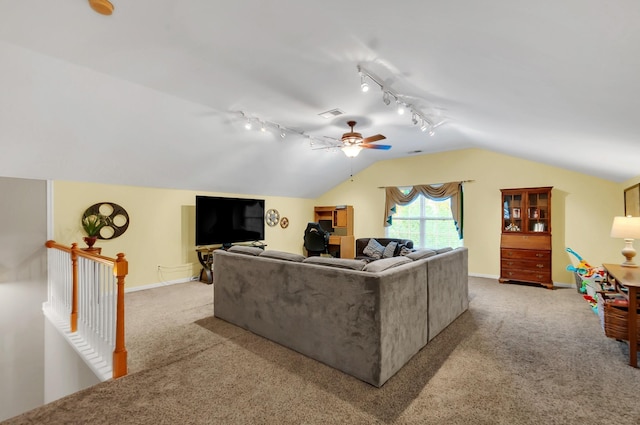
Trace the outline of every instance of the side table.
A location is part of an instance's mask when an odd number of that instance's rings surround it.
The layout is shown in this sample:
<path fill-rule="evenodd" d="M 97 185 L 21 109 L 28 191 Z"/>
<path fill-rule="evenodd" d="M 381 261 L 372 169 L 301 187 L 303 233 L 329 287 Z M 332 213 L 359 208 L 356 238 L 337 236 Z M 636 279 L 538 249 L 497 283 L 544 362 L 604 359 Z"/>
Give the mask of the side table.
<path fill-rule="evenodd" d="M 212 267 L 213 259 L 213 248 L 199 248 L 195 251 L 197 251 L 198 259 L 202 267 L 199 280 L 204 283 L 209 284 L 213 283 Z"/>
<path fill-rule="evenodd" d="M 629 365 L 633 367 L 637 368 L 637 356 L 638 340 L 637 327 L 638 289 L 640 286 L 640 268 L 629 267 L 625 267 L 615 264 L 602 264 L 607 273 L 616 281 L 616 288 L 622 287 L 627 288 L 628 306 L 628 331 L 629 353 Z"/>

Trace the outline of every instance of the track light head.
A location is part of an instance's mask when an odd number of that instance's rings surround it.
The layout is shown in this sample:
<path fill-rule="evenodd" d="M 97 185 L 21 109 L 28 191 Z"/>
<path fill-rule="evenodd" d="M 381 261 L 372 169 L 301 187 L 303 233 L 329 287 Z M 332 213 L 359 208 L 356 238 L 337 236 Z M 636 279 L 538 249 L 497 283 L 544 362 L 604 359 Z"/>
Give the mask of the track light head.
<path fill-rule="evenodd" d="M 435 132 L 433 126 L 429 126 L 429 130 L 428 132 L 429 136 L 434 136 Z"/>
<path fill-rule="evenodd" d="M 412 123 L 415 125 L 417 125 L 418 121 L 418 118 L 416 113 L 414 111 L 412 114 Z"/>
<path fill-rule="evenodd" d="M 360 71 L 361 81 L 361 89 L 364 93 L 368 92 L 369 88 L 369 86 L 366 80 L 366 79 L 365 75 L 361 72 Z"/>
<path fill-rule="evenodd" d="M 390 99 L 390 95 L 388 91 L 384 91 L 383 96 L 383 101 L 385 105 L 389 106 L 391 101 Z"/>
<path fill-rule="evenodd" d="M 266 129 L 265 124 L 263 121 L 261 124 L 261 132 L 266 132 Z"/>
<path fill-rule="evenodd" d="M 423 132 L 427 131 L 428 128 L 426 123 L 423 119 L 421 125 L 421 127 L 420 128 L 422 132 Z"/>
<path fill-rule="evenodd" d="M 397 111 L 399 115 L 403 115 L 405 112 L 405 106 L 400 100 L 396 100 L 397 104 Z"/>
<path fill-rule="evenodd" d="M 252 124 L 250 120 L 251 119 L 247 119 L 246 123 L 245 124 L 245 129 L 250 130 L 252 129 Z"/>
<path fill-rule="evenodd" d="M 286 134 L 285 129 L 279 126 L 278 125 L 280 132 L 280 136 L 283 140 L 285 138 Z"/>

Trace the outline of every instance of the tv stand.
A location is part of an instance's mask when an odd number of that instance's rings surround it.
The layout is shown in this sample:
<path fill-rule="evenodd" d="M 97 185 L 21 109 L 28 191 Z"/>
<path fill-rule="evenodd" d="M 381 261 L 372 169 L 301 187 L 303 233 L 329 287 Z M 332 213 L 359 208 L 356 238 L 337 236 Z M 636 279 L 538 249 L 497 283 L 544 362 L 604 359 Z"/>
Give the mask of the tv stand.
<path fill-rule="evenodd" d="M 212 247 L 202 247 L 196 249 L 199 262 L 202 266 L 200 274 L 199 281 L 208 284 L 213 284 L 213 278 L 212 272 L 213 262 L 213 255 L 215 250 L 218 249 L 229 250 L 234 244 L 232 243 L 223 243 L 221 246 L 216 248 Z M 264 250 L 267 245 L 259 241 L 255 241 L 248 245 L 260 248 Z"/>

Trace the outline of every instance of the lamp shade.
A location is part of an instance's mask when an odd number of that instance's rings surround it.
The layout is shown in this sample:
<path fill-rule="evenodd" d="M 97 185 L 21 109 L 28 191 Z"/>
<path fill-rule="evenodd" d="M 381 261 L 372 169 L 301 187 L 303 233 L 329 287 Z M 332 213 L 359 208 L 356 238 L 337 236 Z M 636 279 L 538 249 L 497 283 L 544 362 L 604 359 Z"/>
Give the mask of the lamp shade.
<path fill-rule="evenodd" d="M 346 156 L 352 158 L 357 156 L 362 149 L 362 147 L 357 145 L 346 145 L 341 148 L 343 152 L 344 152 Z"/>
<path fill-rule="evenodd" d="M 640 217 L 622 216 L 615 216 L 614 219 L 611 230 L 611 238 L 636 239 L 640 239 Z"/>

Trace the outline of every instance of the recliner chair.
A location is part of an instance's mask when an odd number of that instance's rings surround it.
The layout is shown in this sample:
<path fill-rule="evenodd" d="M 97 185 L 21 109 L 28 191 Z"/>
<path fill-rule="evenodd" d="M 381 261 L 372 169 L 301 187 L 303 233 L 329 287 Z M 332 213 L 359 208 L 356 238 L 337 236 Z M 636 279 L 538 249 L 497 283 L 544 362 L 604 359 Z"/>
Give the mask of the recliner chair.
<path fill-rule="evenodd" d="M 319 223 L 315 222 L 309 222 L 304 234 L 304 246 L 309 256 L 318 256 L 324 253 L 328 252 L 329 233 L 323 230 Z"/>

